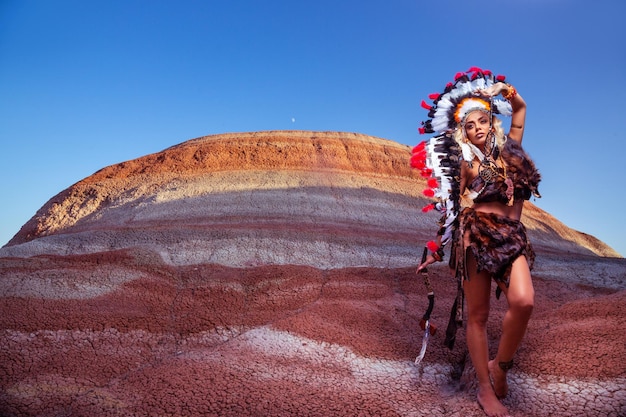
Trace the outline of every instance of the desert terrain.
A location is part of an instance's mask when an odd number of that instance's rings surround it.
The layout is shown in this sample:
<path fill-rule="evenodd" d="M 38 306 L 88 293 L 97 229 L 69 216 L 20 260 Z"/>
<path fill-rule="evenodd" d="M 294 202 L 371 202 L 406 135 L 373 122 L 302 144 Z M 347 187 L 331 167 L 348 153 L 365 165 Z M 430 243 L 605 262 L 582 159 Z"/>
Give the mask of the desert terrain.
<path fill-rule="evenodd" d="M 390 140 L 346 132 L 277 131 L 220 134 L 193 139 L 154 154 L 104 168 L 53 196 L 0 251 L 0 416 L 484 416 L 476 401 L 473 371 L 461 328 L 452 351 L 443 346 L 444 331 L 457 287 L 444 262 L 429 269 L 436 305 L 431 320 L 440 330 L 431 337 L 423 363 L 414 365 L 424 335 L 418 324 L 428 304 L 423 279 L 414 273 L 423 247 L 436 231 L 437 214 L 420 211 L 429 201 L 422 193 L 427 181 L 409 167 L 410 148 Z M 509 375 L 510 393 L 504 401 L 513 416 L 626 416 L 626 260 L 598 239 L 571 229 L 529 201 L 522 217 L 537 253 L 533 276 L 537 300 L 529 328 Z M 507 301 L 493 298 L 489 334 L 494 351 Z"/>

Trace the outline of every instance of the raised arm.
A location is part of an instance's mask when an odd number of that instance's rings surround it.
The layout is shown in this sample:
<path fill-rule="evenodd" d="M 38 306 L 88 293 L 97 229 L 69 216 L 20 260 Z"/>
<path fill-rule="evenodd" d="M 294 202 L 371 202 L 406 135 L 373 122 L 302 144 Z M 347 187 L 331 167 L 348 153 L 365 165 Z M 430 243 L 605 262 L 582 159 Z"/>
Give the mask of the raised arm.
<path fill-rule="evenodd" d="M 525 127 L 526 109 L 526 102 L 512 85 L 501 82 L 498 82 L 483 91 L 484 94 L 494 97 L 501 94 L 503 98 L 510 102 L 512 109 L 511 124 L 508 137 L 520 143 L 522 142 L 523 135 Z"/>
<path fill-rule="evenodd" d="M 513 112 L 511 120 L 511 126 L 508 137 L 520 143 L 522 142 L 523 135 L 525 127 L 526 109 L 526 103 L 519 93 L 511 85 L 505 84 L 505 91 L 503 91 L 503 97 L 508 100 L 511 104 Z"/>

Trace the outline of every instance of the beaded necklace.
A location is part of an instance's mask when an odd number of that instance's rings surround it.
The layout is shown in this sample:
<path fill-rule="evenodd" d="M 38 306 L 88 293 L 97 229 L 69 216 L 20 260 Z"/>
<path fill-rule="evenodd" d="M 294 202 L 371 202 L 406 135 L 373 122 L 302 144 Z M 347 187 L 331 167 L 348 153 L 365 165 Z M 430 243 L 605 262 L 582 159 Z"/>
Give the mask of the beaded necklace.
<path fill-rule="evenodd" d="M 496 181 L 498 177 L 503 178 L 506 186 L 505 193 L 508 199 L 507 204 L 509 206 L 513 205 L 514 199 L 514 186 L 512 181 L 507 174 L 506 163 L 503 159 L 501 153 L 495 144 L 495 136 L 492 132 L 490 140 L 485 143 L 485 155 L 474 145 L 470 143 L 469 144 L 475 156 L 479 161 L 478 174 L 484 183 L 483 187 L 477 192 L 476 196 L 480 195 L 485 188 L 490 184 Z M 498 159 L 501 162 L 502 168 L 497 164 Z"/>

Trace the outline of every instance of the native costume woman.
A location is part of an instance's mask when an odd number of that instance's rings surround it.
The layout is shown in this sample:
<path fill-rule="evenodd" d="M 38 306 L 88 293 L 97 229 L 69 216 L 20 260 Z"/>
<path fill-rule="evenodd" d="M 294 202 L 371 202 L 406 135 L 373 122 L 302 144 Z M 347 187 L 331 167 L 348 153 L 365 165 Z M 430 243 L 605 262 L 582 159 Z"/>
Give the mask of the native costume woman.
<path fill-rule="evenodd" d="M 477 264 L 478 272 L 488 271 L 496 281 L 503 282 L 508 286 L 511 265 L 519 256 L 524 255 L 531 269 L 535 256 L 524 226 L 520 221 L 496 214 L 478 211 L 470 207 L 462 207 L 460 184 L 462 164 L 468 164 L 470 168 L 479 159 L 478 175 L 466 186 L 469 190 L 468 197 L 475 203 L 497 202 L 511 206 L 516 201 L 529 199 L 533 195 L 539 197 L 538 186 L 540 175 L 532 161 L 516 141 L 504 137 L 504 144 L 497 145 L 492 128 L 486 141 L 484 153 L 467 139 L 457 141 L 454 134 L 457 129 L 464 129 L 465 118 L 472 112 L 478 110 L 486 113 L 492 122 L 492 114 L 512 115 L 512 109 L 509 101 L 517 94 L 511 86 L 503 100 L 482 96 L 479 92 L 498 82 L 505 82 L 505 76 L 495 76 L 489 71 L 474 67 L 464 73 L 457 73 L 454 82 L 448 83 L 443 93 L 436 93 L 429 96 L 433 101 L 432 106 L 423 101 L 421 106 L 428 110 L 430 119 L 422 123 L 419 133 L 434 133 L 439 134 L 421 143 L 412 150 L 411 166 L 421 171 L 422 176 L 429 178 L 425 196 L 437 198 L 437 202 L 424 207 L 423 212 L 435 209 L 442 213 L 438 233 L 441 237 L 441 246 L 434 241 L 427 242 L 427 246 L 436 260 L 442 261 L 444 245 L 452 242 L 450 266 L 456 273 L 458 290 L 448 326 L 445 343 L 449 348 L 453 347 L 457 327 L 463 322 L 463 281 L 469 278 L 465 261 L 467 251 L 471 250 Z M 500 296 L 499 285 L 496 290 Z"/>

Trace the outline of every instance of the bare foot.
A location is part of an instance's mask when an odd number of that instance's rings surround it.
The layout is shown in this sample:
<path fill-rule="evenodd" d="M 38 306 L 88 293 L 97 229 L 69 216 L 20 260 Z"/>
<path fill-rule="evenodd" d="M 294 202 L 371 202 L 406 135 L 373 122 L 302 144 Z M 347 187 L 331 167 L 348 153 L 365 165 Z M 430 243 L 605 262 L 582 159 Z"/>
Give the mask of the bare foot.
<path fill-rule="evenodd" d="M 478 402 L 481 407 L 485 413 L 489 417 L 508 417 L 510 416 L 506 407 L 499 401 L 494 392 L 490 384 L 485 385 L 487 386 L 479 386 L 477 397 Z"/>
<path fill-rule="evenodd" d="M 506 372 L 499 367 L 494 360 L 490 360 L 488 364 L 489 372 L 492 384 L 493 384 L 493 389 L 495 393 L 498 398 L 504 398 L 508 393 L 508 389 L 507 376 Z"/>

